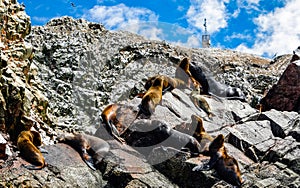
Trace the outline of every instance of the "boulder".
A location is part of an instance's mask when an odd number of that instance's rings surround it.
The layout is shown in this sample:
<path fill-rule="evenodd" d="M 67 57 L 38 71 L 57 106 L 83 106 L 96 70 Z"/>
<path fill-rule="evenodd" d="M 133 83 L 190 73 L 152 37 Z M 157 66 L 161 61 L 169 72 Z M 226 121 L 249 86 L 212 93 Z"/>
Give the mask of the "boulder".
<path fill-rule="evenodd" d="M 269 120 L 271 124 L 271 129 L 273 133 L 273 135 L 281 138 L 285 138 L 285 137 L 290 135 L 294 138 L 299 142 L 300 141 L 299 122 L 300 116 L 298 113 L 294 112 L 286 112 L 288 111 L 282 112 L 273 109 L 270 110 L 262 113 L 258 116 L 257 120 Z"/>
<path fill-rule="evenodd" d="M 267 94 L 260 102 L 262 106 L 264 111 L 270 110 L 271 109 L 275 109 L 281 111 L 294 111 L 299 113 L 300 111 L 300 81 L 299 83 L 300 77 L 300 60 L 297 60 L 290 63 L 280 78 L 277 84 L 273 85 L 273 87 L 269 90 Z"/>

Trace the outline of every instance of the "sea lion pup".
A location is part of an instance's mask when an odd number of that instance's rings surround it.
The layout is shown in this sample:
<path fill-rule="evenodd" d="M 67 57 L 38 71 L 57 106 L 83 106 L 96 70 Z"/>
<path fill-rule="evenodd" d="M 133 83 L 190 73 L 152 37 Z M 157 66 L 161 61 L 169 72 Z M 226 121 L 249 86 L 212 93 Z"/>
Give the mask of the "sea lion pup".
<path fill-rule="evenodd" d="M 189 59 L 185 57 L 185 58 L 181 60 L 181 61 L 176 69 L 175 76 L 175 78 L 177 78 L 183 81 L 187 84 L 188 87 L 191 87 L 191 82 L 193 83 L 193 87 L 200 85 L 201 84 L 197 81 L 195 79 L 192 75 L 190 71 L 190 64 Z"/>
<path fill-rule="evenodd" d="M 214 116 L 208 103 L 204 97 L 200 95 L 200 87 L 198 86 L 190 93 L 190 97 L 192 101 L 196 107 L 201 109 L 205 111 L 205 114 L 206 112 L 209 118 L 210 118 Z"/>
<path fill-rule="evenodd" d="M 145 89 L 147 90 L 152 86 L 155 79 L 159 77 L 163 79 L 163 94 L 167 91 L 171 91 L 175 88 L 184 88 L 186 84 L 185 83 L 184 81 L 177 78 L 173 78 L 163 75 L 155 75 L 157 76 L 149 77 L 147 80 L 144 86 Z"/>
<path fill-rule="evenodd" d="M 28 165 L 26 166 L 24 165 L 25 168 L 32 170 L 37 170 L 41 169 L 47 165 L 43 156 L 41 152 L 38 148 L 38 146 L 41 146 L 42 142 L 41 137 L 39 133 L 35 131 L 22 131 L 19 135 L 17 141 L 17 147 L 19 150 L 21 155 L 24 159 L 32 164 L 33 165 Z"/>
<path fill-rule="evenodd" d="M 84 161 L 91 169 L 96 170 L 102 160 L 109 151 L 110 147 L 108 143 L 102 139 L 94 136 L 78 133 L 80 134 L 73 134 L 70 133 L 66 134 L 62 134 L 58 136 L 57 141 L 65 143 L 69 145 L 79 152 L 81 156 Z"/>
<path fill-rule="evenodd" d="M 213 168 L 214 168 L 220 177 L 227 182 L 235 186 L 240 187 L 241 187 L 242 183 L 241 172 L 239 168 L 237 160 L 227 154 L 226 149 L 224 145 L 224 136 L 221 134 L 215 138 L 209 146 L 210 160 L 207 165 L 203 168 L 202 169 L 197 167 L 194 168 L 193 171 L 202 170 L 209 170 Z"/>
<path fill-rule="evenodd" d="M 155 79 L 152 85 L 148 90 L 143 97 L 141 102 L 140 109 L 145 115 L 152 115 L 154 112 L 157 105 L 161 102 L 162 98 L 163 83 L 163 79 L 159 77 Z"/>

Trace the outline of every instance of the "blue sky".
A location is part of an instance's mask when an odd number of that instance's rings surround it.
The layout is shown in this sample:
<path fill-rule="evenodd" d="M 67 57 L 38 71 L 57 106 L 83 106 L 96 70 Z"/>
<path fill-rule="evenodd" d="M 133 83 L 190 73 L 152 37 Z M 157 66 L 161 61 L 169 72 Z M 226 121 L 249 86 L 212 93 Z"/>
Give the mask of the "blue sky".
<path fill-rule="evenodd" d="M 204 34 L 204 18 L 207 18 L 207 30 L 211 37 L 211 41 L 212 47 L 230 49 L 255 54 L 266 57 L 273 57 L 275 54 L 280 55 L 290 53 L 300 45 L 300 0 L 126 0 L 45 0 L 41 1 L 37 0 L 19 0 L 19 2 L 25 4 L 27 14 L 31 17 L 32 25 L 43 25 L 53 18 L 67 15 L 76 18 L 84 18 L 89 21 L 102 23 L 108 30 L 125 30 L 140 34 L 150 39 L 159 40 L 164 40 L 179 45 L 197 48 L 201 48 L 201 35 Z"/>

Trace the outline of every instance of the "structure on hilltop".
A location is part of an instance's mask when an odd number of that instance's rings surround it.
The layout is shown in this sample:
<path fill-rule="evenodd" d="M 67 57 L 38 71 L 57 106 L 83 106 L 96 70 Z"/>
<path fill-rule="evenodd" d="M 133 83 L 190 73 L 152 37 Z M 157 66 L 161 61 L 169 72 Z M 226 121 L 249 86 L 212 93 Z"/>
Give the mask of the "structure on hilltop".
<path fill-rule="evenodd" d="M 202 48 L 209 48 L 211 44 L 210 41 L 210 35 L 207 34 L 207 30 L 206 17 L 204 20 L 204 25 L 203 26 L 205 27 L 205 31 L 203 36 L 202 34 Z"/>

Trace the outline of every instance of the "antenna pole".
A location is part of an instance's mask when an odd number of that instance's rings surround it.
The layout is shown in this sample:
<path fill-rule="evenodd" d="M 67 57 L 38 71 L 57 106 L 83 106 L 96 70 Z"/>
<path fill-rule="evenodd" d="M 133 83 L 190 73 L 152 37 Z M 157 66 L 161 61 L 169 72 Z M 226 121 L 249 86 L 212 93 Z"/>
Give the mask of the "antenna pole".
<path fill-rule="evenodd" d="M 203 26 L 205 27 L 205 35 L 207 35 L 207 29 L 206 18 L 204 18 L 204 22 Z"/>
<path fill-rule="evenodd" d="M 207 29 L 207 25 L 206 18 L 204 18 L 204 23 L 203 25 L 205 29 L 204 31 L 204 35 L 202 35 L 202 47 L 205 48 L 209 48 L 211 44 L 210 43 L 210 35 L 208 35 Z"/>

